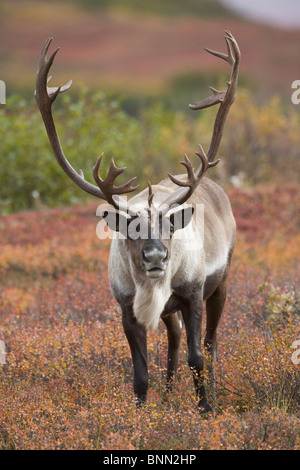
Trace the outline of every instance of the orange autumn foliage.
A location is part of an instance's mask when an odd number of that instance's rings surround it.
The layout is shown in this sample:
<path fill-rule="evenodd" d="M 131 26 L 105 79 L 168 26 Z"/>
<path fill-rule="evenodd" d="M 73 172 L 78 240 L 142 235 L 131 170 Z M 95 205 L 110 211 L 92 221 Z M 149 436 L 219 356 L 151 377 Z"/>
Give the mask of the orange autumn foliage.
<path fill-rule="evenodd" d="M 292 362 L 293 342 L 300 339 L 300 291 L 299 286 L 300 224 L 299 189 L 292 185 L 278 186 L 274 185 L 241 190 L 232 188 L 229 192 L 238 226 L 238 240 L 231 267 L 228 301 L 219 329 L 219 357 L 217 367 L 217 390 L 214 411 L 204 419 L 197 414 L 191 375 L 186 363 L 186 342 L 183 334 L 178 379 L 170 396 L 165 396 L 166 333 L 162 323 L 157 332 L 148 334 L 150 385 L 147 407 L 136 410 L 132 389 L 132 368 L 129 348 L 122 328 L 120 311 L 110 292 L 107 276 L 109 242 L 96 239 L 96 204 L 36 212 L 19 213 L 3 217 L 0 222 L 1 247 L 0 260 L 0 340 L 5 342 L 7 363 L 0 365 L 0 449 L 250 449 L 300 449 L 300 398 L 299 365 Z"/>

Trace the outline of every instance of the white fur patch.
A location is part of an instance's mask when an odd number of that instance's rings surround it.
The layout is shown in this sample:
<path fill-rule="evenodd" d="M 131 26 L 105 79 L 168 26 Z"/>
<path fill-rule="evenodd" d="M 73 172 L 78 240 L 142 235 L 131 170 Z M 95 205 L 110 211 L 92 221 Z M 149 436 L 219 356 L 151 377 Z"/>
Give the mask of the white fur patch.
<path fill-rule="evenodd" d="M 220 253 L 215 253 L 211 260 L 207 260 L 206 263 L 206 276 L 212 275 L 213 274 L 219 270 L 225 269 L 224 268 L 227 263 L 228 255 L 225 249 L 224 250 L 224 251 Z"/>
<path fill-rule="evenodd" d="M 135 316 L 138 322 L 143 325 L 149 330 L 154 330 L 157 328 L 161 314 L 171 294 L 171 290 L 168 284 L 157 285 L 149 282 L 149 285 L 141 286 L 137 285 L 136 294 L 134 299 L 133 310 Z"/>

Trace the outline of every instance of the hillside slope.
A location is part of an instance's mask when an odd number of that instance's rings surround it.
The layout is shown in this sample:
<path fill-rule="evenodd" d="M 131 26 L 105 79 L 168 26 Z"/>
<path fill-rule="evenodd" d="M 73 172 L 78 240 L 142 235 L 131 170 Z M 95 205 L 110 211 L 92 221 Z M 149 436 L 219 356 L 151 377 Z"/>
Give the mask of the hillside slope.
<path fill-rule="evenodd" d="M 105 87 L 127 90 L 156 91 L 166 85 L 169 79 L 179 74 L 217 72 L 225 70 L 226 65 L 205 53 L 203 47 L 224 50 L 223 31 L 229 28 L 238 39 L 243 55 L 242 59 L 241 74 L 248 82 L 254 84 L 261 92 L 269 94 L 277 92 L 289 95 L 292 81 L 298 78 L 299 70 L 298 62 L 300 31 L 286 31 L 260 25 L 226 15 L 207 17 L 156 16 L 142 13 L 134 14 L 118 10 L 108 11 L 99 8 L 93 9 L 84 8 L 78 4 L 61 2 L 53 5 L 45 2 L 25 2 L 13 1 L 1 6 L 0 38 L 1 77 L 7 84 L 8 92 L 12 93 L 16 88 L 34 88 L 34 81 L 36 64 L 42 45 L 47 37 L 55 35 L 55 46 L 61 46 L 62 50 L 55 64 L 55 78 L 59 81 L 72 77 L 75 83 L 82 82 L 97 89 Z"/>

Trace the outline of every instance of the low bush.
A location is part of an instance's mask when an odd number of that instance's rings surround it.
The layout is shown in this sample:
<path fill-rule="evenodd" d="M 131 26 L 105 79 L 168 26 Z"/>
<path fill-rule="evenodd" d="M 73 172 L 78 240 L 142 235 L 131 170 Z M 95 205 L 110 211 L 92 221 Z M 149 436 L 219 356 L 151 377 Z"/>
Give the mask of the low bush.
<path fill-rule="evenodd" d="M 62 95 L 60 103 L 55 112 L 58 131 L 65 153 L 73 167 L 78 171 L 82 169 L 88 180 L 92 182 L 92 168 L 99 154 L 105 152 L 100 174 L 106 173 L 112 155 L 118 166 L 128 166 L 126 177 L 137 176 L 142 189 L 149 178 L 154 185 L 169 172 L 174 174 L 182 172 L 179 162 L 186 152 L 192 159 L 200 141 L 206 150 L 211 138 L 216 109 L 212 108 L 198 114 L 186 114 L 175 110 L 160 102 L 153 102 L 146 108 L 141 109 L 139 116 L 131 116 L 125 112 L 119 100 L 101 93 L 92 94 L 84 86 L 74 95 Z M 292 108 L 286 111 L 279 99 L 275 98 L 264 106 L 254 105 L 247 93 L 239 92 L 238 103 L 232 107 L 220 151 L 221 163 L 211 171 L 211 176 L 225 186 L 232 184 L 240 187 L 248 184 L 287 180 L 296 181 L 300 163 L 299 152 L 300 145 L 299 114 Z M 89 196 L 76 187 L 62 171 L 52 153 L 41 117 L 33 100 L 28 102 L 14 95 L 0 111 L 1 126 L 0 131 L 0 151 L 2 158 L 0 169 L 0 209 L 2 213 L 20 211 L 28 208 L 72 204 L 88 200 Z"/>

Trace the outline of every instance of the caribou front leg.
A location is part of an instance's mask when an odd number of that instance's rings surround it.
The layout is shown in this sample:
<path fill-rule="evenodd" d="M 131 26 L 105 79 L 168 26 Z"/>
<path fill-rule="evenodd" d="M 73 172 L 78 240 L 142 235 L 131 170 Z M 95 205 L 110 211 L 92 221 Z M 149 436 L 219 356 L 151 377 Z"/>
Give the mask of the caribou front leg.
<path fill-rule="evenodd" d="M 137 400 L 137 405 L 139 406 L 146 403 L 146 399 L 148 387 L 147 349 L 147 335 L 146 328 L 138 323 L 134 316 L 132 307 L 127 307 L 122 309 L 122 319 L 124 331 L 126 335 L 131 351 L 134 373 L 134 390 Z"/>
<path fill-rule="evenodd" d="M 203 380 L 204 358 L 201 349 L 201 329 L 202 323 L 203 301 L 201 295 L 191 295 L 190 299 L 186 301 L 183 310 L 182 308 L 183 317 L 186 329 L 188 349 L 188 363 L 193 373 L 194 382 L 197 396 L 199 400 L 198 405 L 199 410 L 202 414 L 211 410 L 211 406 L 208 404 Z"/>
<path fill-rule="evenodd" d="M 177 370 L 178 364 L 178 360 L 180 343 L 182 328 L 178 317 L 178 313 L 176 312 L 162 318 L 167 328 L 168 342 L 168 352 L 167 375 L 167 392 L 172 390 L 173 383 L 175 374 Z"/>

